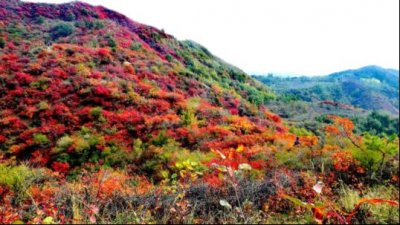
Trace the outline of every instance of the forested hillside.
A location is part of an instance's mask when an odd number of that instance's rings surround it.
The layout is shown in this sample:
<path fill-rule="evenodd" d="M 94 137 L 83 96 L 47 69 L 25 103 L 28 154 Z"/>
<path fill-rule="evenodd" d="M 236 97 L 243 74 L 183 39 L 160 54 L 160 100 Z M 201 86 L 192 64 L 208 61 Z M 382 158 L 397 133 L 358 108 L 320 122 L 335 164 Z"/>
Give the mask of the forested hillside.
<path fill-rule="evenodd" d="M 253 76 L 258 80 L 273 88 L 278 93 L 291 96 L 295 96 L 299 99 L 307 102 L 324 101 L 333 101 L 350 105 L 367 110 L 381 110 L 389 112 L 394 115 L 399 114 L 399 70 L 386 69 L 376 66 L 367 66 L 359 69 L 350 70 L 334 73 L 326 76 L 314 77 L 277 77 L 272 75 L 266 76 Z"/>

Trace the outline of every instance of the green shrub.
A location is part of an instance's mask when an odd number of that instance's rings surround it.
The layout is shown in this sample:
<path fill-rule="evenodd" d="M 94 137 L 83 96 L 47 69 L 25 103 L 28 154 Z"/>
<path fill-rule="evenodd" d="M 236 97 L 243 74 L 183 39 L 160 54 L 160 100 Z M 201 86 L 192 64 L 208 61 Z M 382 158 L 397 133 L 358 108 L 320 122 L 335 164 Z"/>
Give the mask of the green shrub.
<path fill-rule="evenodd" d="M 100 117 L 102 114 L 102 108 L 100 107 L 94 107 L 96 108 L 92 108 L 90 112 L 91 115 L 96 118 Z"/>
<path fill-rule="evenodd" d="M 143 143 L 140 139 L 135 139 L 133 143 L 133 152 L 135 159 L 140 159 L 142 155 L 144 150 Z"/>
<path fill-rule="evenodd" d="M 39 133 L 38 134 L 34 134 L 33 137 L 34 142 L 37 144 L 41 145 L 45 145 L 49 143 L 49 140 L 46 135 Z"/>
<path fill-rule="evenodd" d="M 162 131 L 161 130 L 155 138 L 154 137 L 151 143 L 155 145 L 156 146 L 162 146 L 168 143 L 168 138 L 166 134 L 166 132 L 167 131 L 163 130 Z"/>
<path fill-rule="evenodd" d="M 108 46 L 112 48 L 116 48 L 117 46 L 117 44 L 114 38 L 113 37 L 109 37 L 107 41 Z"/>
<path fill-rule="evenodd" d="M 304 150 L 293 151 L 289 151 L 281 150 L 282 151 L 278 151 L 275 155 L 277 165 L 284 165 L 292 169 L 307 169 L 308 164 L 308 155 L 306 151 Z"/>
<path fill-rule="evenodd" d="M 157 32 L 152 32 L 151 34 L 151 38 L 155 41 L 160 41 L 161 37 L 159 33 Z"/>
<path fill-rule="evenodd" d="M 105 27 L 104 23 L 102 21 L 98 20 L 92 21 L 86 20 L 84 21 L 80 21 L 75 23 L 76 28 L 77 27 L 84 28 L 91 30 L 92 29 L 97 30 L 101 29 Z"/>
<path fill-rule="evenodd" d="M 38 18 L 37 16 L 36 22 L 39 24 L 43 24 L 45 22 L 45 18 L 43 16 L 39 16 Z"/>
<path fill-rule="evenodd" d="M 290 132 L 298 136 L 312 136 L 313 134 L 313 133 L 302 127 L 291 127 L 290 130 Z"/>
<path fill-rule="evenodd" d="M 38 109 L 41 110 L 45 110 L 49 109 L 50 106 L 49 105 L 46 101 L 40 101 L 37 106 L 38 106 Z"/>
<path fill-rule="evenodd" d="M 105 166 L 106 165 L 111 167 L 115 167 L 115 166 L 123 168 L 127 165 L 131 163 L 135 160 L 135 152 L 133 151 L 129 151 L 129 152 L 123 149 L 116 144 L 114 144 L 107 147 L 103 150 L 101 155 L 104 159 Z"/>
<path fill-rule="evenodd" d="M 357 148 L 352 151 L 355 157 L 367 171 L 372 172 L 372 176 L 375 172 L 379 172 L 382 176 L 382 172 L 387 162 L 398 154 L 399 148 L 398 143 L 398 139 L 394 134 L 390 137 L 380 137 L 366 133 L 364 135 L 364 144 L 363 148 Z"/>
<path fill-rule="evenodd" d="M 169 54 L 168 55 L 167 53 L 166 58 L 168 62 L 172 62 L 173 60 L 173 56 Z"/>
<path fill-rule="evenodd" d="M 23 165 L 19 166 L 12 167 L 5 164 L 0 164 L 0 185 L 4 185 L 14 189 L 20 187 L 24 185 L 25 180 L 33 175 L 33 172 L 27 167 Z"/>
<path fill-rule="evenodd" d="M 68 21 L 72 21 L 76 19 L 76 17 L 74 13 L 70 12 L 68 12 L 65 16 L 65 20 Z"/>
<path fill-rule="evenodd" d="M 399 118 L 393 118 L 390 116 L 388 114 L 376 111 L 371 112 L 366 118 L 360 117 L 356 117 L 351 120 L 353 120 L 355 124 L 357 129 L 361 132 L 367 132 L 380 136 L 386 135 L 399 134 Z"/>
<path fill-rule="evenodd" d="M 93 22 L 93 28 L 97 30 L 104 28 L 105 26 L 103 22 L 99 20 L 97 20 Z"/>
<path fill-rule="evenodd" d="M 142 47 L 141 43 L 135 43 L 135 42 L 131 44 L 130 49 L 134 51 L 137 51 L 141 49 Z"/>
<path fill-rule="evenodd" d="M 183 111 L 183 112 L 181 116 L 182 125 L 185 126 L 189 126 L 198 122 L 195 114 L 190 110 L 187 110 Z"/>
<path fill-rule="evenodd" d="M 16 193 L 18 197 L 22 198 L 26 196 L 26 190 L 32 185 L 36 182 L 44 178 L 44 169 L 34 169 L 30 168 L 25 165 L 12 166 L 10 165 L 0 163 L 0 186 L 7 186 Z"/>
<path fill-rule="evenodd" d="M 57 141 L 57 144 L 55 150 L 56 153 L 64 152 L 69 147 L 73 144 L 73 140 L 70 136 L 66 135 L 67 136 L 64 136 Z"/>
<path fill-rule="evenodd" d="M 53 40 L 55 40 L 62 37 L 66 37 L 72 34 L 74 30 L 73 26 L 67 23 L 62 23 L 62 22 L 57 24 L 50 30 L 50 34 Z"/>

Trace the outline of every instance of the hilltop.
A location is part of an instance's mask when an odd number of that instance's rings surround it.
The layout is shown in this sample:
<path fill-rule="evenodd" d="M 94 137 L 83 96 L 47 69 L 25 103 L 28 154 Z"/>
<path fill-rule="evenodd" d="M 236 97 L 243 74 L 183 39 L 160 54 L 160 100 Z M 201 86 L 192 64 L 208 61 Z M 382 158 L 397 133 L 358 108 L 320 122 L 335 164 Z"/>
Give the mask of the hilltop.
<path fill-rule="evenodd" d="M 297 96 L 301 100 L 309 102 L 332 101 L 350 105 L 367 110 L 381 110 L 386 111 L 394 115 L 398 115 L 399 111 L 399 71 L 392 69 L 386 69 L 376 66 L 368 66 L 357 69 L 339 72 L 324 76 L 314 77 L 289 77 L 285 78 L 272 76 L 253 76 L 270 87 L 280 94 Z"/>

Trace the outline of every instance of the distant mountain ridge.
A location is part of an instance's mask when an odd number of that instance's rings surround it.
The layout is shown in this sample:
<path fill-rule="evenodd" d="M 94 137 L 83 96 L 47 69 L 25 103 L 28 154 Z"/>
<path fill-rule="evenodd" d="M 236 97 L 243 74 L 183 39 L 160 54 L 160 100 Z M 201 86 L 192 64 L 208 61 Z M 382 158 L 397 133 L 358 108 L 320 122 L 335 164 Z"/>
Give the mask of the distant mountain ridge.
<path fill-rule="evenodd" d="M 273 89 L 280 94 L 292 95 L 302 100 L 309 102 L 330 100 L 336 102 L 348 104 L 368 110 L 383 110 L 395 115 L 399 114 L 399 70 L 387 69 L 377 66 L 371 65 L 357 69 L 353 69 L 330 74 L 331 75 L 316 77 L 276 77 L 272 75 L 266 76 L 252 76 Z"/>
<path fill-rule="evenodd" d="M 386 69 L 378 66 L 373 65 L 367 66 L 366 66 L 359 69 L 348 70 L 331 74 L 327 76 L 335 79 L 346 78 L 364 78 L 368 79 L 369 78 L 373 78 L 379 80 L 380 82 L 384 82 L 391 86 L 398 88 L 399 88 L 399 71 L 394 69 Z"/>

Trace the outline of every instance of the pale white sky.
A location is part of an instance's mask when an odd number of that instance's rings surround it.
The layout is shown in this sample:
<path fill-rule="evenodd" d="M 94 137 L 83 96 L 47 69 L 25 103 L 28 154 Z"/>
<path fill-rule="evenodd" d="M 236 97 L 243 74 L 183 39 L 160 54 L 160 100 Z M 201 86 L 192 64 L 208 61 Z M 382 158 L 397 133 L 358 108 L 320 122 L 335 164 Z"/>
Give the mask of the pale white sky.
<path fill-rule="evenodd" d="M 135 21 L 153 26 L 164 30 L 181 40 L 190 39 L 202 44 L 217 56 L 251 74 L 273 72 L 312 75 L 323 75 L 342 70 L 361 67 L 372 64 L 395 69 L 399 69 L 399 0 L 393 0 L 139 0 L 81 0 L 96 5 L 102 5 L 126 15 Z M 48 2 L 53 3 L 70 2 L 67 0 L 27 0 L 31 2 Z"/>

